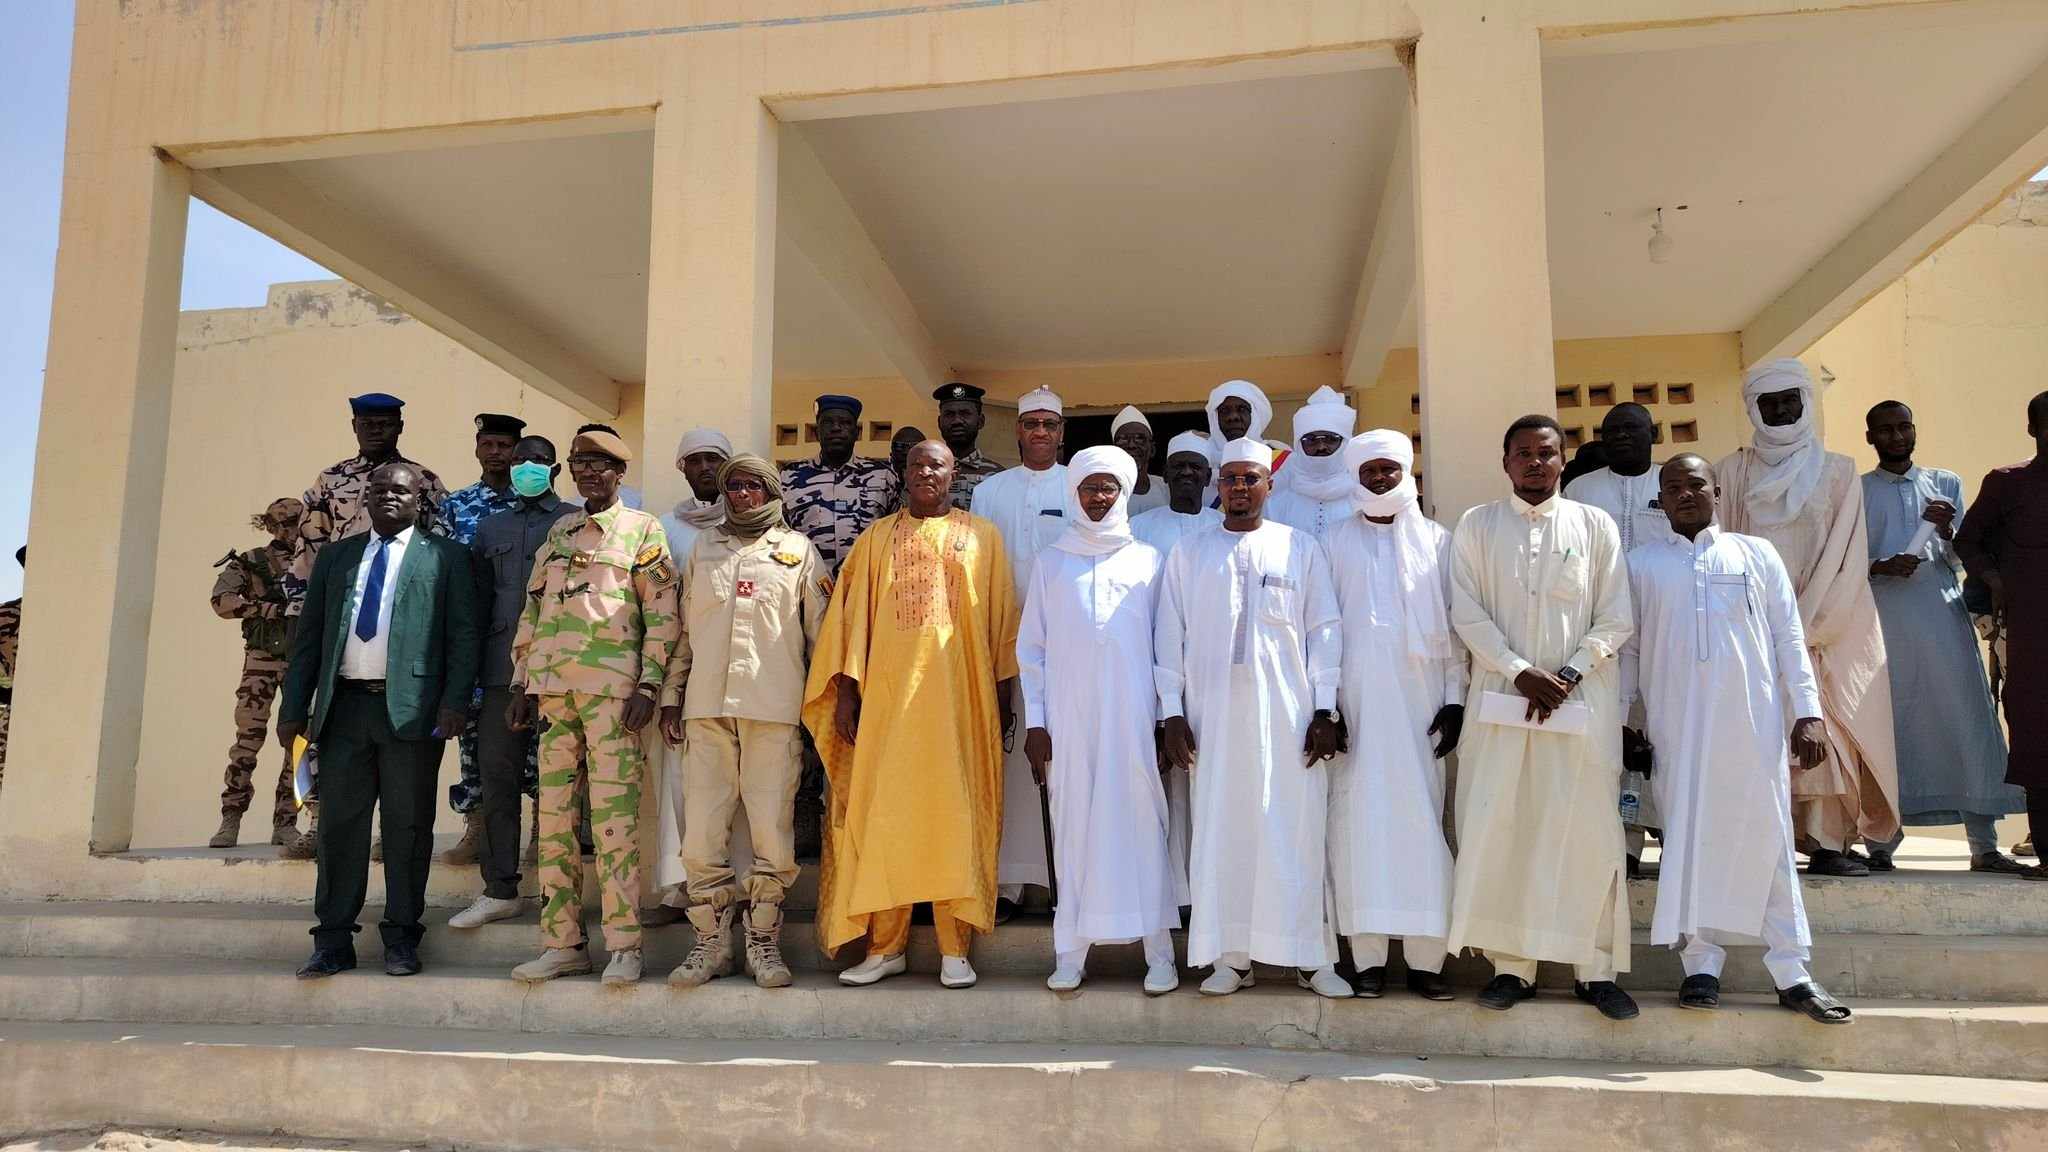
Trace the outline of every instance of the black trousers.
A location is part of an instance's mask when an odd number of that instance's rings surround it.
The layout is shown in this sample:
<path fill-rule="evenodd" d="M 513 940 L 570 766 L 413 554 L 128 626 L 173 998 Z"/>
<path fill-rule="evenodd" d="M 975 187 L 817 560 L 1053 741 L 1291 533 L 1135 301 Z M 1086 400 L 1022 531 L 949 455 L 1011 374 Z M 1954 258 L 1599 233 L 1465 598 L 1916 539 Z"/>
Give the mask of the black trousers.
<path fill-rule="evenodd" d="M 431 856 L 438 773 L 445 740 L 401 740 L 392 730 L 384 694 L 339 683 L 320 742 L 318 857 L 314 936 L 316 947 L 349 949 L 367 893 L 372 812 L 381 809 L 386 890 L 384 916 L 379 926 L 386 947 L 397 942 L 417 944 L 424 932 L 421 922 Z"/>
<path fill-rule="evenodd" d="M 506 725 L 506 712 L 515 694 L 507 687 L 485 687 L 477 727 L 477 756 L 482 820 L 479 865 L 486 895 L 502 899 L 516 899 L 519 890 L 520 816 L 523 772 L 536 731 L 516 732 Z"/>

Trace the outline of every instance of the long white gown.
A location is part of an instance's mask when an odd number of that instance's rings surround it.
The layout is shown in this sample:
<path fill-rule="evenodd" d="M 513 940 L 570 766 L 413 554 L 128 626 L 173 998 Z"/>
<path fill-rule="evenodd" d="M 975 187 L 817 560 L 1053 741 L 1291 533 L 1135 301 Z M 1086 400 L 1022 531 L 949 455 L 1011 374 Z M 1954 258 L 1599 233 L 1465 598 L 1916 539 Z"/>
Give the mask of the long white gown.
<path fill-rule="evenodd" d="M 1320 540 L 1325 538 L 1330 529 L 1355 514 L 1349 495 L 1329 500 L 1318 500 L 1302 492 L 1291 489 L 1274 493 L 1266 507 L 1266 518 L 1307 533 Z"/>
<path fill-rule="evenodd" d="M 1166 773 L 1169 820 L 1169 850 L 1177 904 L 1187 906 L 1190 902 L 1188 875 L 1191 840 L 1190 786 L 1185 769 L 1173 768 Z M 1132 515 L 1131 529 L 1137 539 L 1153 546 L 1161 555 L 1163 564 L 1180 540 L 1205 528 L 1222 524 L 1222 513 L 1214 508 L 1204 507 L 1196 513 L 1179 513 L 1168 506 Z"/>
<path fill-rule="evenodd" d="M 1368 934 L 1441 940 L 1448 934 L 1454 861 L 1443 832 L 1445 770 L 1427 730 L 1443 706 L 1465 702 L 1465 651 L 1453 636 L 1437 654 L 1419 655 L 1410 649 L 1407 614 L 1416 608 L 1404 600 L 1397 524 L 1376 524 L 1355 512 L 1333 526 L 1322 542 L 1334 574 L 1343 632 L 1343 673 L 1339 699 L 1350 733 L 1350 751 L 1332 764 L 1328 840 L 1336 931 L 1345 936 Z M 1427 576 L 1439 582 L 1444 606 L 1450 603 L 1451 533 L 1414 512 L 1434 546 L 1434 566 Z M 1448 631 L 1447 617 L 1428 623 L 1427 631 Z"/>
<path fill-rule="evenodd" d="M 1749 941 L 1759 940 L 1775 888 L 1790 899 L 1778 914 L 1796 919 L 1798 944 L 1810 944 L 1795 868 L 1788 763 L 1788 719 L 1822 714 L 1791 579 L 1773 547 L 1764 540 L 1707 527 L 1692 542 L 1670 532 L 1660 542 L 1639 544 L 1628 560 L 1637 625 L 1622 662 L 1625 697 L 1639 689 L 1656 758 L 1651 780 L 1663 814 L 1663 849 L 1650 942 L 1662 946 L 1707 929 Z"/>
<path fill-rule="evenodd" d="M 1312 970 L 1335 961 L 1326 913 L 1327 764 L 1308 766 L 1302 745 L 1314 710 L 1334 707 L 1341 673 L 1341 634 L 1328 561 L 1312 537 L 1269 521 L 1247 533 L 1217 525 L 1184 539 L 1167 560 L 1154 634 L 1161 715 L 1186 715 L 1198 745 L 1193 783 L 1192 905 L 1187 961 L 1190 966 L 1257 961 Z"/>
<path fill-rule="evenodd" d="M 1167 804 L 1157 767 L 1154 734 L 1158 703 L 1152 667 L 1153 623 L 1162 557 L 1149 545 L 1134 541 L 1105 556 L 1083 556 L 1052 547 L 1039 554 L 1024 605 L 1017 644 L 1026 727 L 1046 727 L 1055 751 L 1047 773 L 1060 892 L 1054 918 L 1054 950 L 1063 956 L 1096 943 L 1128 942 L 1181 926 L 1167 852 Z"/>
<path fill-rule="evenodd" d="M 1001 534 L 1020 600 L 1029 602 L 1027 593 L 1034 562 L 1066 530 L 1065 507 L 1068 491 L 1065 465 L 1035 471 L 1020 465 L 988 477 L 975 487 L 970 502 L 970 513 L 993 521 Z M 1021 885 L 1047 886 L 1046 838 L 1039 793 L 1023 750 L 1021 692 L 1013 695 L 1019 726 L 1008 740 L 1004 760 L 1003 819 L 997 866 L 999 892 L 1014 899 Z"/>

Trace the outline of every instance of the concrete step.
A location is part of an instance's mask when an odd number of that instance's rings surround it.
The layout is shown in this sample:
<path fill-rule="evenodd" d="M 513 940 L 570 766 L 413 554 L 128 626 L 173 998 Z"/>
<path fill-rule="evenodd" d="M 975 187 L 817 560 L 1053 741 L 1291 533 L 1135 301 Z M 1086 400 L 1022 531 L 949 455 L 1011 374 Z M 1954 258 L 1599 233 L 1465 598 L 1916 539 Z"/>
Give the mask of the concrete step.
<path fill-rule="evenodd" d="M 80 903 L 0 904 L 0 956 L 141 957 L 245 960 L 293 967 L 310 952 L 308 911 L 283 905 Z M 2048 1003 L 2048 936 L 1916 936 L 1889 934 L 1817 935 L 1811 964 L 1815 978 L 1837 995 L 1881 998 Z M 503 970 L 532 957 L 539 949 L 537 911 L 468 931 L 447 928 L 445 909 L 430 913 L 423 953 L 429 963 Z M 1044 916 L 1023 915 L 974 941 L 971 957 L 984 975 L 1044 976 L 1052 970 L 1052 923 Z M 1638 932 L 1624 986 L 1656 997 L 1673 993 L 1683 976 L 1676 950 L 1649 947 L 1646 932 Z M 821 955 L 807 913 L 795 913 L 784 932 L 785 957 L 795 969 L 835 971 L 860 957 L 859 946 L 849 947 L 837 961 Z M 647 931 L 645 948 L 648 971 L 661 975 L 680 963 L 694 936 L 686 923 Z M 1756 948 L 1732 948 L 1722 982 L 1729 992 L 1771 992 L 1774 987 Z M 1137 945 L 1099 947 L 1090 958 L 1090 975 L 1098 979 L 1131 980 L 1143 974 L 1143 956 Z M 936 973 L 940 956 L 931 928 L 913 929 L 911 957 L 913 972 Z M 1476 988 L 1492 975 L 1484 959 L 1454 959 L 1445 971 L 1452 983 Z M 373 927 L 381 912 L 366 908 L 359 947 L 366 958 L 381 954 Z M 1570 988 L 1570 968 L 1545 964 L 1539 980 L 1548 987 Z M 1398 988 L 1401 969 L 1397 958 L 1390 980 Z M 593 951 L 602 961 L 603 949 L 593 940 Z"/>
<path fill-rule="evenodd" d="M 1481 1009 L 1470 999 L 1440 1005 L 1401 994 L 1374 1001 L 1326 1001 L 1276 980 L 1224 999 L 1201 997 L 1189 982 L 1174 994 L 1148 999 L 1131 984 L 1100 982 L 1058 997 L 1032 977 L 989 977 L 973 990 L 942 990 L 928 977 L 902 977 L 868 989 L 847 989 L 823 973 L 803 973 L 791 989 L 762 990 L 740 977 L 688 991 L 671 990 L 659 977 L 629 989 L 603 988 L 593 976 L 528 988 L 498 970 L 431 967 L 421 976 L 391 979 L 373 966 L 324 981 L 298 982 L 287 965 L 210 961 L 158 962 L 40 957 L 0 960 L 0 1019 L 194 1024 L 375 1025 L 714 1040 L 891 1041 L 908 1043 L 1175 1044 L 1601 1061 L 1659 1065 L 1707 1064 L 2009 1079 L 2048 1078 L 2048 1006 L 1957 1005 L 1859 999 L 1854 1026 L 1826 1028 L 1756 996 L 1729 996 L 1718 1013 L 1682 1011 L 1671 998 L 1644 998 L 1639 1020 L 1614 1024 L 1568 996 L 1549 993 L 1505 1013 Z"/>
<path fill-rule="evenodd" d="M 2022 1148 L 2036 1146 L 2048 1113 L 2048 1086 L 2010 1081 L 1751 1069 L 1667 1068 L 1540 1060 L 1391 1057 L 1159 1045 L 905 1044 L 888 1041 L 687 1041 L 386 1027 L 267 1027 L 0 1023 L 0 1132 L 139 1125 L 507 1149 L 582 1149 L 635 1152 L 654 1147 L 777 1149 L 972 1148 L 985 1152 L 1171 1148 L 1182 1151 L 1356 1147 L 1366 1131 L 1376 1149 L 1500 1148 L 1528 1152 L 1747 1149 L 1823 1152 L 1852 1147 Z"/>

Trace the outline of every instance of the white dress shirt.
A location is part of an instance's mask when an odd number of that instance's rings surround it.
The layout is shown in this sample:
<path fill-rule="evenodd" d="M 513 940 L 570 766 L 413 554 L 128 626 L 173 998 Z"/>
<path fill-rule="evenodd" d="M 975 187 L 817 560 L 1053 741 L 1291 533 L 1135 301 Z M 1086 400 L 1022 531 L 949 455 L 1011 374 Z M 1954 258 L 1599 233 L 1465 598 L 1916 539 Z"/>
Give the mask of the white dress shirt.
<path fill-rule="evenodd" d="M 382 681 L 386 678 L 390 617 L 404 555 L 413 537 L 414 528 L 408 527 L 385 543 L 372 531 L 354 575 L 346 613 L 347 628 L 338 674 L 342 679 Z M 368 577 L 380 544 L 387 550 L 385 574 L 377 614 L 377 631 L 371 639 L 363 640 L 356 634 L 357 616 Z"/>

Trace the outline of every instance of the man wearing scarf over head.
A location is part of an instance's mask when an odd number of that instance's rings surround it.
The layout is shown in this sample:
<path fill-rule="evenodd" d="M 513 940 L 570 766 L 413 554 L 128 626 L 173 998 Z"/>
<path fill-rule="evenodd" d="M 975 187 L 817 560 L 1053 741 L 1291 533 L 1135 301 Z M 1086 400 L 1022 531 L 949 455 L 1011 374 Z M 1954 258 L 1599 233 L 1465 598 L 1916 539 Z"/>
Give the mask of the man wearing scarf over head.
<path fill-rule="evenodd" d="M 1237 379 L 1228 381 L 1213 389 L 1207 399 L 1209 438 L 1215 459 L 1220 460 L 1227 444 L 1241 438 L 1261 442 L 1272 415 L 1271 403 L 1260 388 L 1250 381 Z"/>
<path fill-rule="evenodd" d="M 1352 495 L 1360 486 L 1355 468 L 1346 469 L 1342 451 L 1353 432 L 1357 414 L 1336 390 L 1323 385 L 1293 417 L 1296 450 L 1276 482 L 1276 491 L 1267 510 L 1267 517 L 1323 540 L 1329 529 L 1352 514 Z"/>
<path fill-rule="evenodd" d="M 721 524 L 703 531 L 680 568 L 682 634 L 668 662 L 662 691 L 661 732 L 671 747 L 683 746 L 681 857 L 696 943 L 669 983 L 690 988 L 732 971 L 731 929 L 743 885 L 749 906 L 745 924 L 746 964 L 760 987 L 783 987 L 792 979 L 778 949 L 784 894 L 798 876 L 792 811 L 801 768 L 798 730 L 809 652 L 823 622 L 829 587 L 822 559 L 807 537 L 783 524 L 780 477 L 773 465 L 753 454 L 739 454 L 721 464 L 716 477 L 726 511 Z M 752 870 L 736 881 L 732 833 L 736 812 L 743 808 L 752 849 L 740 849 Z"/>
<path fill-rule="evenodd" d="M 1350 749 L 1331 764 L 1327 839 L 1337 933 L 1348 937 L 1357 974 L 1353 989 L 1364 998 L 1383 994 L 1390 937 L 1400 936 L 1409 989 L 1434 1001 L 1452 998 L 1441 976 L 1451 907 L 1453 859 L 1443 831 L 1446 757 L 1457 744 L 1463 724 L 1466 653 L 1449 625 L 1451 535 L 1418 508 L 1411 440 L 1402 432 L 1379 428 L 1349 440 L 1339 458 L 1352 481 L 1348 513 L 1321 537 L 1333 573 L 1344 632 L 1340 708 L 1351 732 Z"/>
<path fill-rule="evenodd" d="M 1792 777 L 1793 829 L 1813 875 L 1866 876 L 1869 868 L 1845 850 L 1860 837 L 1883 844 L 1897 831 L 1897 772 L 1891 696 L 1882 631 L 1868 577 L 1867 527 L 1861 485 L 1851 458 L 1825 451 L 1817 424 L 1818 398 L 1803 363 L 1787 357 L 1751 367 L 1744 380 L 1744 398 L 1754 431 L 1753 443 L 1724 458 L 1713 468 L 1723 491 L 1718 519 L 1725 530 L 1763 538 L 1776 548 L 1793 580 L 1811 660 L 1820 686 L 1829 756 L 1822 764 Z"/>
<path fill-rule="evenodd" d="M 1150 995 L 1165 994 L 1179 985 L 1170 933 L 1180 923 L 1167 850 L 1167 805 L 1153 741 L 1157 698 L 1152 669 L 1152 632 L 1160 554 L 1131 535 L 1127 505 L 1139 471 L 1127 449 L 1110 445 L 1083 449 L 1068 463 L 1069 493 L 1065 532 L 1036 559 L 1026 590 L 1016 649 L 1025 714 L 1025 751 L 1033 772 L 1049 789 L 1060 896 L 1053 921 L 1057 965 L 1047 987 L 1064 992 L 1080 987 L 1090 945 L 1143 940 L 1148 969 L 1143 989 Z"/>
<path fill-rule="evenodd" d="M 679 565 L 686 560 L 699 533 L 723 523 L 727 512 L 718 485 L 718 470 L 733 454 L 732 444 L 724 434 L 714 429 L 698 426 L 684 432 L 677 449 L 674 466 L 686 479 L 690 492 L 661 518 L 673 556 Z"/>

